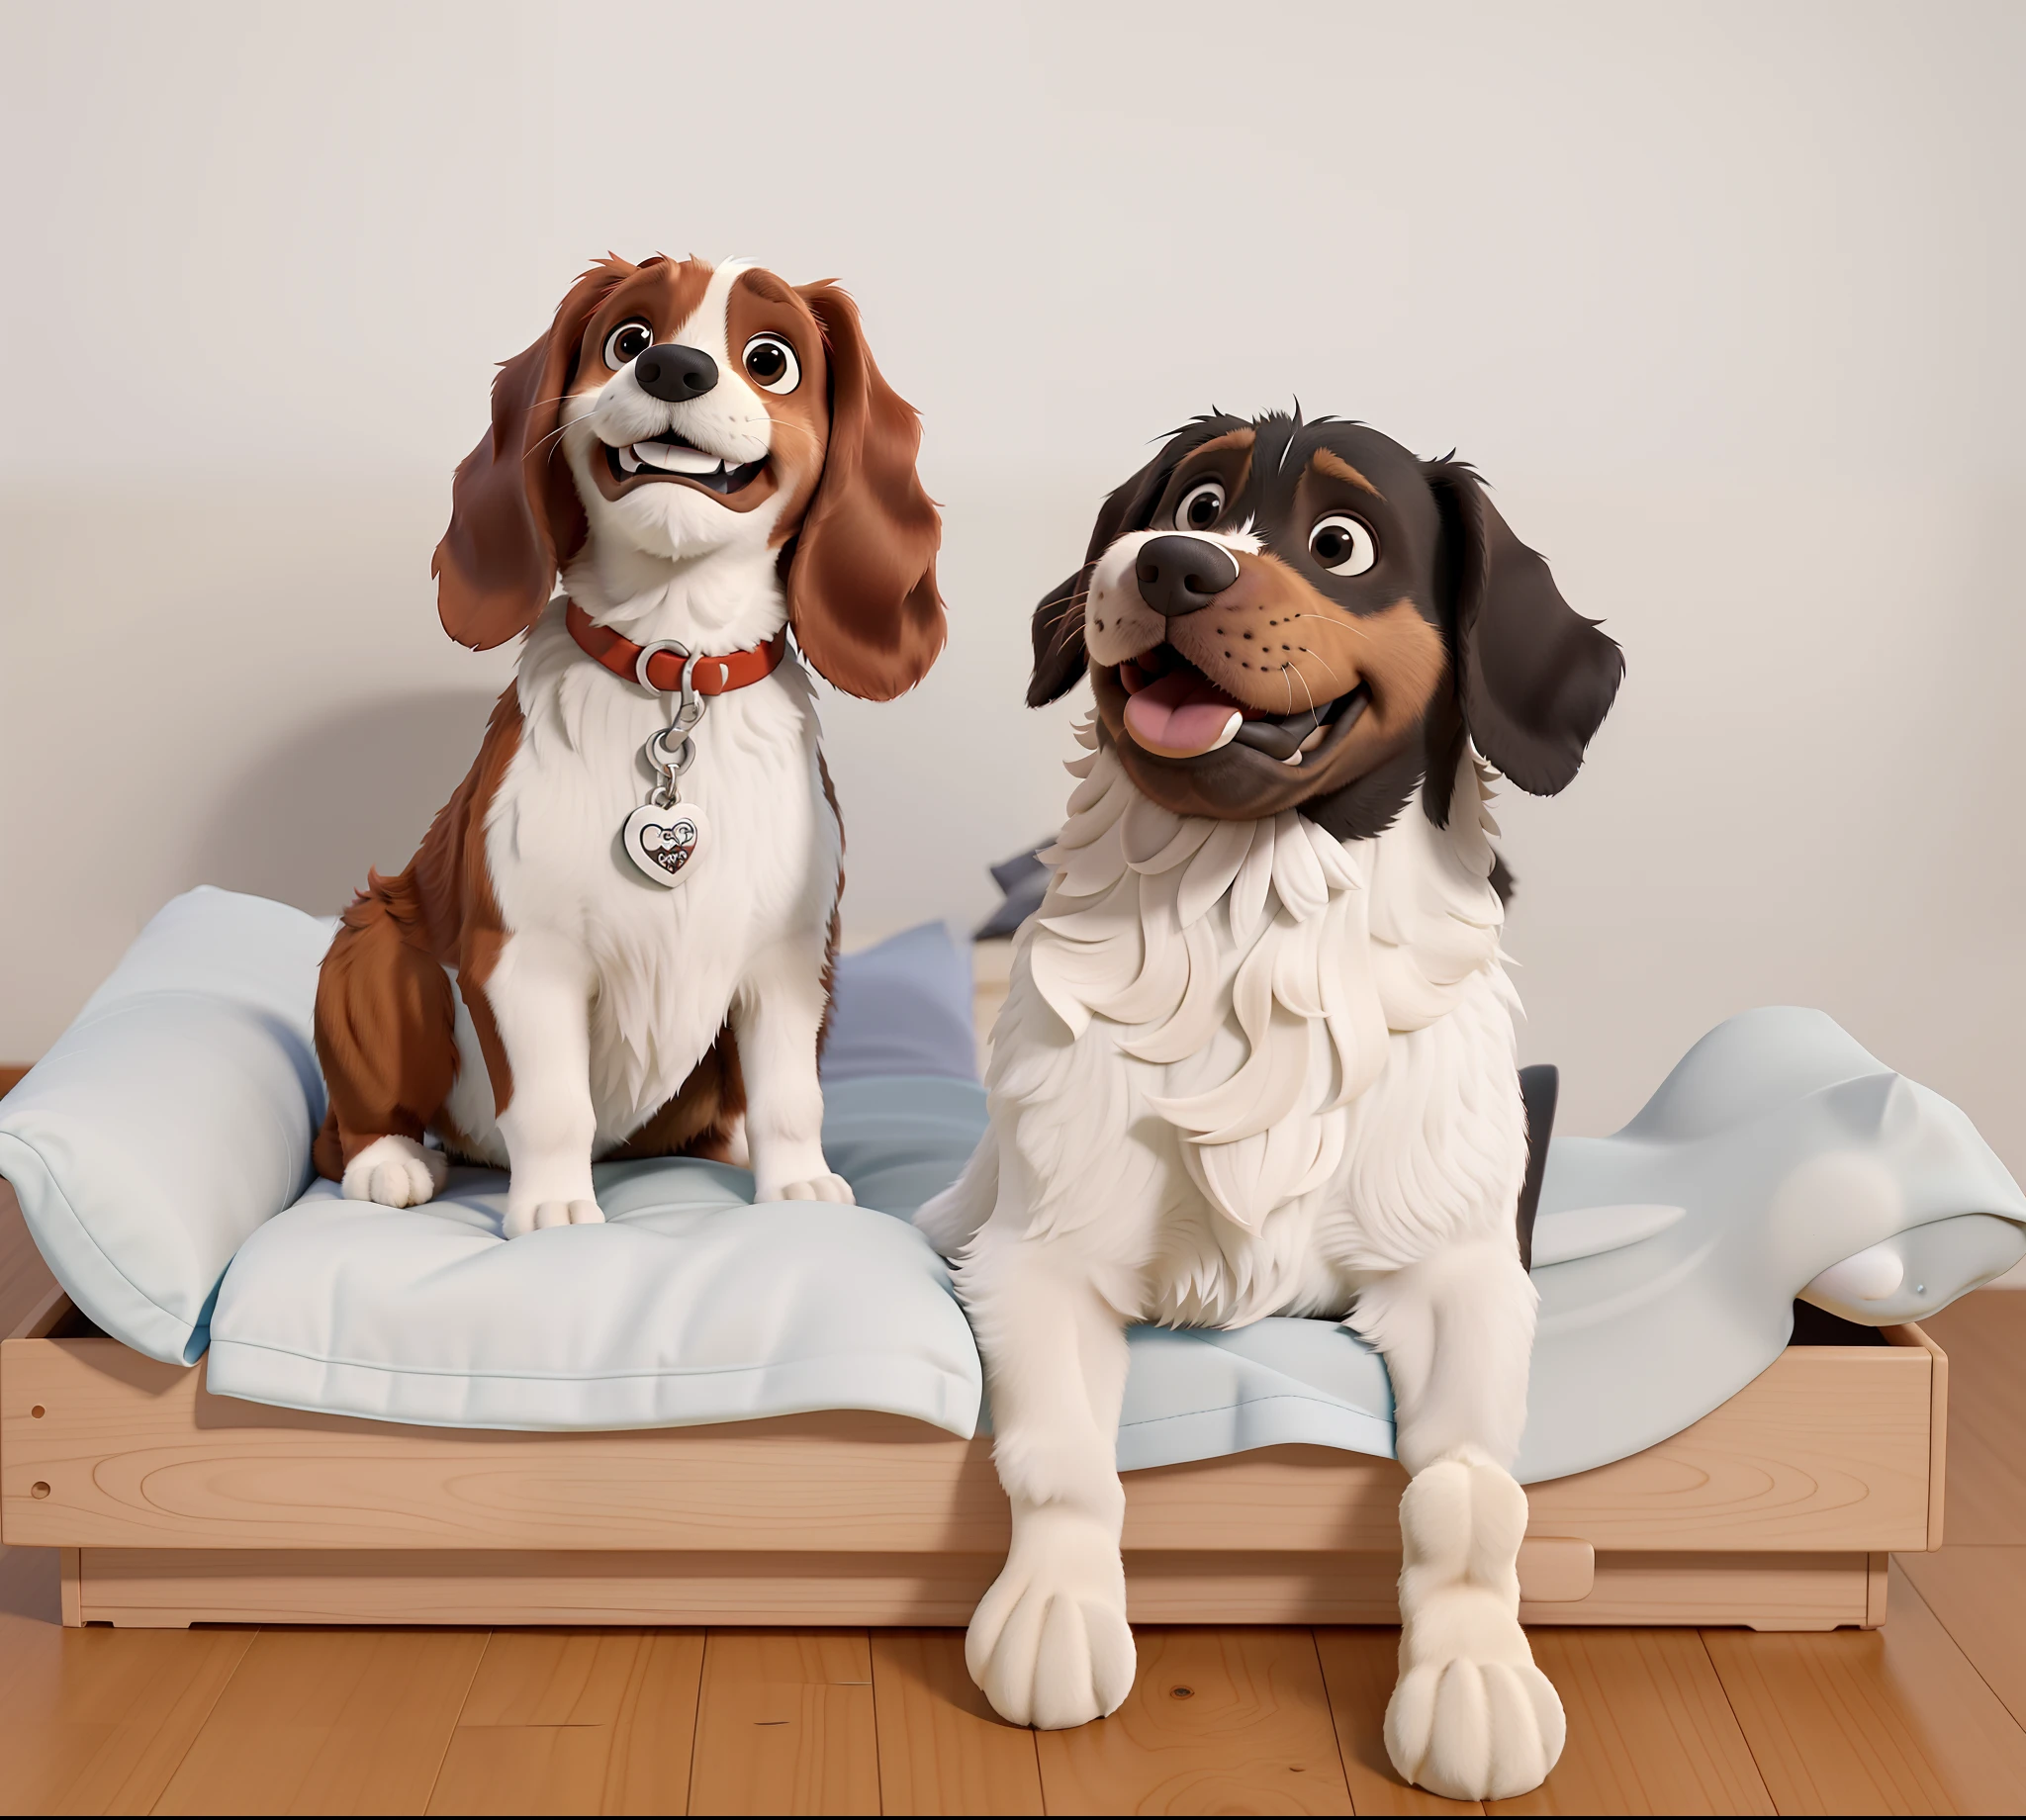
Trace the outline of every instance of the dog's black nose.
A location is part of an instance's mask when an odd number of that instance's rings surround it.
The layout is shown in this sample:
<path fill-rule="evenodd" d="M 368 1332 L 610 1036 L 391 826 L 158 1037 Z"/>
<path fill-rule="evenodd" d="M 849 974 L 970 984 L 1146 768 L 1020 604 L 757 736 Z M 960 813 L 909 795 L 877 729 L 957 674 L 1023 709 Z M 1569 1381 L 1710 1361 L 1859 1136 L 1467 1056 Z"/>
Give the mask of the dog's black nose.
<path fill-rule="evenodd" d="M 1165 535 L 1153 538 L 1140 548 L 1134 572 L 1143 599 L 1154 610 L 1168 619 L 1198 611 L 1239 579 L 1239 564 L 1227 549 L 1192 535 Z"/>
<path fill-rule="evenodd" d="M 658 344 L 637 356 L 634 372 L 642 388 L 652 396 L 675 404 L 695 398 L 712 391 L 718 379 L 718 366 L 708 353 L 683 344 Z"/>

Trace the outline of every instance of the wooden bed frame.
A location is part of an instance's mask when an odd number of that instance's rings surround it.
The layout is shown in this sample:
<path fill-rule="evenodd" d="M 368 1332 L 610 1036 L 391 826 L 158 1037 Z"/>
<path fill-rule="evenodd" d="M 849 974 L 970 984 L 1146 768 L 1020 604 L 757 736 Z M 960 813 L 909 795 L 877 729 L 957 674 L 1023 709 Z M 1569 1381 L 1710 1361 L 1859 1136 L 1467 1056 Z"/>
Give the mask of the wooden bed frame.
<path fill-rule="evenodd" d="M 1010 1522 L 985 1439 L 961 1440 L 913 1419 L 846 1411 L 671 1430 L 542 1434 L 420 1427 L 297 1412 L 209 1395 L 202 1368 L 165 1365 L 92 1332 L 37 1255 L 10 1188 L 0 1184 L 0 1541 L 62 1550 L 62 1621 L 164 1627 L 194 1623 L 963 1625 L 1005 1556 Z M 1941 1547 L 1948 1359 L 1917 1325 L 1885 1328 L 1886 1345 L 1792 1346 L 1755 1382 L 1688 1430 L 1627 1460 L 1529 1488 L 1530 1525 L 1520 1561 L 1523 1618 L 1532 1623 L 1747 1625 L 1764 1630 L 1815 1630 L 1885 1621 L 1888 1554 Z M 1318 1447 L 1286 1446 L 1127 1475 L 1125 1545 L 1131 1616 L 1151 1623 L 1396 1623 L 1401 1469 L 1393 1462 Z M 973 948 L 979 1061 L 1007 983 L 1010 943 Z"/>
<path fill-rule="evenodd" d="M 60 1290 L 48 1289 L 0 1348 L 0 1540 L 61 1549 L 63 1622 L 178 1627 L 192 1623 L 963 1625 L 1004 1557 L 1009 1519 L 984 1439 L 961 1440 L 913 1419 L 848 1411 L 689 1428 L 601 1433 L 517 1433 L 418 1427 L 290 1411 L 210 1395 L 199 1367 L 163 1365 L 86 1327 Z M 1807 1631 L 1885 1621 L 1888 1553 L 1940 1547 L 1948 1361 L 1916 1325 L 1885 1329 L 1886 1345 L 1792 1346 L 1755 1382 L 1690 1429 L 1625 1461 L 1530 1488 L 1531 1522 L 1520 1560 L 1523 1617 L 1530 1623 L 1741 1625 Z M 1320 1447 L 1287 1446 L 1129 1475 L 1125 1539 L 1131 1616 L 1145 1623 L 1396 1623 L 1398 1465 Z"/>

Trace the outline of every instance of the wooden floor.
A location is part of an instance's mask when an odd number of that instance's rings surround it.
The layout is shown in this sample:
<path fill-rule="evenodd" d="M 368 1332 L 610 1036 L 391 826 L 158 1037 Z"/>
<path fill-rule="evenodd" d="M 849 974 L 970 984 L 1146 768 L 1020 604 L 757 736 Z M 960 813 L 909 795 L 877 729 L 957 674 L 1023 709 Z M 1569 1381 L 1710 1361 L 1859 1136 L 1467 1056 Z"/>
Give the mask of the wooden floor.
<path fill-rule="evenodd" d="M 59 1628 L 52 1553 L 0 1550 L 0 1807 L 9 1812 L 1405 1813 L 1456 1808 L 1400 1785 L 1386 1766 L 1378 1729 L 1392 1673 L 1394 1633 L 1368 1629 L 1142 1629 L 1140 1682 L 1119 1715 L 1073 1733 L 1032 1734 L 993 1721 L 964 1674 L 959 1632 L 108 1630 Z M 1545 1787 L 1500 1812 L 1835 1813 L 2026 1811 L 2026 1293 L 1979 1293 L 1926 1324 L 1953 1356 L 1946 1551 L 1895 1561 L 1886 1629 L 1781 1637 L 1731 1631 L 1541 1630 L 1533 1641 L 1569 1711 L 1569 1748 Z"/>

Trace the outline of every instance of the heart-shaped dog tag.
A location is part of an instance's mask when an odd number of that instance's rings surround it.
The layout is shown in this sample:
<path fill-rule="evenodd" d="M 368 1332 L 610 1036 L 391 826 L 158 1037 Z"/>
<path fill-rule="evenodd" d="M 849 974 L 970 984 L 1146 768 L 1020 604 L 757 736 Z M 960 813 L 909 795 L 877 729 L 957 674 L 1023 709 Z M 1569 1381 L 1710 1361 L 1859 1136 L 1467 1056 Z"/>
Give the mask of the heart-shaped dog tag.
<path fill-rule="evenodd" d="M 694 863 L 705 839 L 703 817 L 695 805 L 679 801 L 665 808 L 649 803 L 634 810 L 626 821 L 621 840 L 628 857 L 647 877 L 662 885 L 675 886 Z"/>

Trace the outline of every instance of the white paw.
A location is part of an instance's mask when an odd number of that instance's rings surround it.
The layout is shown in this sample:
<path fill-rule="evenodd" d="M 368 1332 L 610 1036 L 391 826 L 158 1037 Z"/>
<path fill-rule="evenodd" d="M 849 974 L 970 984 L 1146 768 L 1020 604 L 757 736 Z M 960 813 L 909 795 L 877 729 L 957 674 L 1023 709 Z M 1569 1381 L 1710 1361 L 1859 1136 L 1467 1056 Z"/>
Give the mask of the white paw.
<path fill-rule="evenodd" d="M 442 1154 L 405 1137 L 390 1135 L 381 1137 L 360 1150 L 345 1167 L 341 1184 L 342 1197 L 397 1208 L 419 1206 L 428 1202 L 447 1179 L 447 1161 Z"/>
<path fill-rule="evenodd" d="M 1053 1730 L 1079 1725 L 1114 1712 L 1132 1690 L 1137 1653 L 1126 1614 L 1123 1567 L 1115 1538 L 1097 1522 L 1076 1513 L 1043 1507 L 1019 1522 L 1008 1563 L 975 1610 L 966 1638 L 967 1668 L 995 1710 L 1011 1723 Z"/>
<path fill-rule="evenodd" d="M 536 1230 L 575 1225 L 602 1224 L 604 1216 L 595 1200 L 588 1198 L 517 1202 L 510 1199 L 504 1225 L 504 1235 L 509 1239 Z"/>
<path fill-rule="evenodd" d="M 1556 1763 L 1565 1741 L 1566 1720 L 1554 1687 L 1535 1666 L 1519 1618 L 1518 1551 L 1526 1523 L 1525 1494 L 1506 1471 L 1474 1452 L 1430 1465 L 1412 1480 L 1400 1503 L 1403 1549 L 1400 1678 L 1388 1706 L 1384 1734 L 1389 1756 L 1403 1777 L 1448 1799 L 1473 1800 L 1514 1797 L 1537 1787 Z"/>
<path fill-rule="evenodd" d="M 1482 1662 L 1459 1657 L 1439 1664 L 1427 1664 L 1404 1672 L 1389 1702 L 1384 1723 L 1385 1744 L 1393 1765 L 1405 1779 L 1453 1800 L 1472 1801 L 1515 1797 L 1536 1788 L 1551 1771 L 1562 1750 L 1567 1724 L 1554 1686 L 1533 1663 Z"/>
<path fill-rule="evenodd" d="M 818 1201 L 855 1206 L 855 1194 L 844 1178 L 834 1173 L 827 1172 L 810 1178 L 777 1186 L 770 1191 L 762 1189 L 756 1191 L 757 1200 Z"/>

